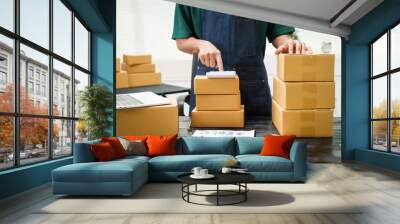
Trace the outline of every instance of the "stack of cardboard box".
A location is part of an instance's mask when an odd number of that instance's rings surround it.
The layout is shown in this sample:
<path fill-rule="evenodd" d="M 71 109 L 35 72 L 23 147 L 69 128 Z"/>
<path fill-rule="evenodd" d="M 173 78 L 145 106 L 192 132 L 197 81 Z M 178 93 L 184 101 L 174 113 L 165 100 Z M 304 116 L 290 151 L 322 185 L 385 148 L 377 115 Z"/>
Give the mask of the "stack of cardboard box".
<path fill-rule="evenodd" d="M 332 137 L 333 111 L 335 99 L 334 80 L 334 55 L 327 54 L 315 55 L 294 55 L 280 54 L 277 59 L 277 76 L 274 76 L 273 89 L 272 119 L 275 126 L 282 135 L 293 134 L 299 137 Z"/>
<path fill-rule="evenodd" d="M 192 118 L 191 127 L 244 127 L 244 108 L 240 100 L 239 77 L 231 78 L 215 78 L 211 79 L 204 76 L 196 76 L 194 80 L 194 92 L 196 96 L 196 107 L 191 113 Z"/>
<path fill-rule="evenodd" d="M 121 66 L 120 59 L 117 58 L 117 72 L 116 76 L 117 88 L 124 88 L 145 86 L 156 85 L 161 85 L 161 73 L 156 72 L 155 64 L 152 63 L 152 55 L 124 55 L 124 63 L 122 66 L 125 70 L 121 70 Z"/>
<path fill-rule="evenodd" d="M 116 61 L 116 87 L 117 89 L 122 88 L 128 88 L 128 78 L 127 73 L 126 71 L 122 69 L 121 62 L 120 58 L 117 58 Z"/>

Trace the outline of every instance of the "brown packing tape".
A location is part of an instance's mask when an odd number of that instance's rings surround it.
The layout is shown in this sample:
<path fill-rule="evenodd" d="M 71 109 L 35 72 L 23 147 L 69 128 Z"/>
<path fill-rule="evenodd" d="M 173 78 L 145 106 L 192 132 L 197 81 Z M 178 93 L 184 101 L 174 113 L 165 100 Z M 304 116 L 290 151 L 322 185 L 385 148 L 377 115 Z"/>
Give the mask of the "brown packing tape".
<path fill-rule="evenodd" d="M 314 136 L 316 132 L 316 130 L 315 126 L 299 126 L 299 131 L 302 133 L 306 133 L 307 135 Z"/>
<path fill-rule="evenodd" d="M 317 62 L 317 58 L 314 56 L 313 56 L 309 55 L 311 56 L 306 56 L 302 57 L 302 64 L 305 66 L 315 66 Z"/>
<path fill-rule="evenodd" d="M 317 73 L 313 72 L 308 72 L 310 71 L 306 72 L 307 71 L 299 73 L 301 74 L 302 80 L 310 80 L 314 81 L 317 80 Z"/>
<path fill-rule="evenodd" d="M 304 113 L 300 113 L 300 121 L 303 122 L 307 122 L 314 123 L 316 118 L 315 115 L 315 113 L 309 112 L 302 112 Z"/>
<path fill-rule="evenodd" d="M 304 83 L 302 86 L 303 93 L 312 94 L 312 95 L 316 94 L 317 90 L 317 88 L 318 84 L 310 82 L 306 82 L 308 83 Z"/>
<path fill-rule="evenodd" d="M 311 83 L 306 83 L 303 85 L 302 86 L 302 94 L 303 96 L 301 100 L 303 107 L 307 107 L 311 106 L 315 108 L 317 105 L 317 101 L 318 97 L 317 94 L 318 88 L 318 84 L 309 82 Z"/>
<path fill-rule="evenodd" d="M 308 107 L 312 106 L 310 107 L 316 108 L 317 106 L 317 99 L 314 97 L 303 97 L 301 102 L 302 102 L 303 107 Z"/>

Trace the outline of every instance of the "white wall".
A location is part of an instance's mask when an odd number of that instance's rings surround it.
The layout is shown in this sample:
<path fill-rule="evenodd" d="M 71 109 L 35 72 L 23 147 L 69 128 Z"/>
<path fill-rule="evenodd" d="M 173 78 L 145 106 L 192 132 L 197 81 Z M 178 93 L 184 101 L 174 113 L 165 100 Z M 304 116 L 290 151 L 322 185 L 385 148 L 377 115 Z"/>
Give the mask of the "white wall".
<path fill-rule="evenodd" d="M 178 51 L 172 38 L 173 20 L 175 3 L 159 0 L 117 0 L 117 56 L 120 57 L 124 54 L 140 54 L 149 53 L 153 55 L 153 60 L 156 65 L 158 70 L 162 73 L 162 78 L 164 82 L 169 82 L 178 83 L 186 86 L 190 85 L 191 62 L 192 56 Z M 334 113 L 335 117 L 340 117 L 341 103 L 341 41 L 339 37 L 300 29 L 296 29 L 301 40 L 311 46 L 314 52 L 320 52 L 321 42 L 326 41 L 332 42 L 332 53 L 336 54 L 335 72 L 336 106 Z M 266 52 L 265 62 L 269 76 L 269 81 L 272 89 L 272 78 L 276 70 L 276 60 L 273 46 L 268 44 Z"/>
<path fill-rule="evenodd" d="M 191 62 L 193 56 L 181 52 L 176 48 L 175 41 L 171 39 L 175 4 L 173 3 L 161 0 L 117 0 L 117 56 L 120 57 L 124 54 L 139 54 L 148 53 L 153 55 L 153 60 L 159 70 L 162 74 L 163 81 L 183 81 L 190 80 Z"/>

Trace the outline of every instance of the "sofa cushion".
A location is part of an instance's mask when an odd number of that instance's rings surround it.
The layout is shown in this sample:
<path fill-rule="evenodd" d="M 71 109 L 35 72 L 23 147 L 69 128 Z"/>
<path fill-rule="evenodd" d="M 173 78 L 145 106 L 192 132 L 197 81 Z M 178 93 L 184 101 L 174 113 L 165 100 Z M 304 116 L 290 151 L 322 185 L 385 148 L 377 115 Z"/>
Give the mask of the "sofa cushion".
<path fill-rule="evenodd" d="M 159 171 L 168 172 L 172 171 L 177 172 L 190 172 L 193 167 L 202 167 L 214 172 L 218 171 L 226 164 L 229 159 L 236 159 L 230 155 L 214 154 L 211 155 L 184 155 L 164 156 L 154 157 L 149 160 L 149 170 L 154 172 L 155 171 Z"/>
<path fill-rule="evenodd" d="M 126 156 L 126 152 L 124 148 L 119 139 L 120 138 L 114 137 L 104 137 L 100 139 L 102 140 L 100 141 L 104 142 L 108 142 L 112 147 L 114 151 L 117 158 L 122 158 Z"/>
<path fill-rule="evenodd" d="M 262 137 L 240 137 L 236 138 L 237 143 L 236 146 L 236 155 L 255 154 L 259 154 L 264 144 L 264 138 Z"/>
<path fill-rule="evenodd" d="M 284 135 L 280 136 L 270 135 L 265 135 L 264 138 L 264 145 L 260 153 L 260 155 L 265 156 L 278 156 L 283 157 L 287 159 L 291 159 L 290 158 L 289 156 L 291 147 L 296 137 L 295 135 Z"/>
<path fill-rule="evenodd" d="M 53 176 L 53 181 L 62 182 L 128 182 L 132 181 L 132 177 L 135 172 L 147 172 L 147 164 L 145 161 L 138 159 L 121 159 L 123 160 L 118 160 L 106 162 L 102 162 L 80 163 L 72 164 L 57 168 L 52 172 Z M 142 173 L 147 176 L 147 173 Z"/>
<path fill-rule="evenodd" d="M 249 155 L 239 155 L 235 157 L 238 161 L 241 168 L 247 168 L 249 172 L 292 172 L 293 170 L 293 165 L 292 161 L 289 160 L 282 157 L 272 156 Z"/>
<path fill-rule="evenodd" d="M 190 155 L 213 154 L 218 154 L 235 155 L 235 139 L 231 137 L 184 137 L 180 139 L 180 143 L 181 149 L 180 154 Z"/>
<path fill-rule="evenodd" d="M 126 152 L 126 155 L 133 155 L 146 156 L 147 154 L 147 152 L 146 143 L 140 140 L 128 140 L 123 138 L 119 138 L 120 141 L 124 148 Z"/>
<path fill-rule="evenodd" d="M 176 146 L 177 134 L 173 135 L 167 136 L 148 136 L 146 141 L 148 150 L 148 156 L 153 157 L 157 156 L 170 155 L 175 155 L 176 153 Z"/>
<path fill-rule="evenodd" d="M 93 144 L 91 145 L 91 149 L 96 159 L 96 161 L 100 161 L 101 162 L 113 160 L 118 158 L 115 151 L 110 143 L 107 142 L 103 142 L 98 144 Z"/>

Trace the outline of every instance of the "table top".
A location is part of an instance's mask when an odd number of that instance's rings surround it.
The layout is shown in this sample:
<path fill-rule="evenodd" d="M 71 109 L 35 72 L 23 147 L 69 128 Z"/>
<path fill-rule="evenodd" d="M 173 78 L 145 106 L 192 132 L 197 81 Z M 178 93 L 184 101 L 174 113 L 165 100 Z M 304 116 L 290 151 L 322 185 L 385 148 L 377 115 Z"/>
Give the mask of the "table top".
<path fill-rule="evenodd" d="M 254 176 L 248 173 L 230 173 L 226 174 L 218 173 L 213 174 L 215 177 L 211 179 L 194 179 L 190 177 L 191 173 L 187 173 L 187 174 L 178 175 L 177 180 L 183 183 L 190 184 L 227 184 L 246 183 L 251 182 L 255 180 Z"/>
<path fill-rule="evenodd" d="M 190 88 L 168 84 L 162 83 L 164 84 L 159 85 L 147 86 L 118 89 L 116 91 L 117 94 L 138 93 L 136 92 L 152 92 L 156 94 L 165 96 L 165 95 L 185 92 L 189 92 Z"/>

